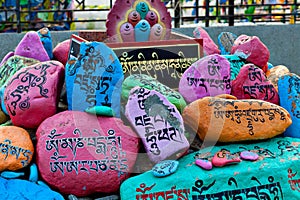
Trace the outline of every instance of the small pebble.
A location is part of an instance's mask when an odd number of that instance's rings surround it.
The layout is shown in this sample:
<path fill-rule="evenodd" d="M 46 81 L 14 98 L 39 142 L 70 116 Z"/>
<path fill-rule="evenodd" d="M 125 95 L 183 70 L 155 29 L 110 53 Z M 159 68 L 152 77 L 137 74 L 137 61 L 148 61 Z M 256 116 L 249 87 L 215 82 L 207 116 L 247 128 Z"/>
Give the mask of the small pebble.
<path fill-rule="evenodd" d="M 179 164 L 179 162 L 175 160 L 165 160 L 156 164 L 152 169 L 153 175 L 157 177 L 164 177 L 169 175 L 175 172 L 176 171 Z"/>
<path fill-rule="evenodd" d="M 259 157 L 258 154 L 255 153 L 250 151 L 244 151 L 240 153 L 240 158 L 244 160 L 256 161 Z"/>
<path fill-rule="evenodd" d="M 196 165 L 202 168 L 207 170 L 211 170 L 213 166 L 212 164 L 213 163 L 207 160 L 201 159 L 197 159 L 195 162 Z"/>

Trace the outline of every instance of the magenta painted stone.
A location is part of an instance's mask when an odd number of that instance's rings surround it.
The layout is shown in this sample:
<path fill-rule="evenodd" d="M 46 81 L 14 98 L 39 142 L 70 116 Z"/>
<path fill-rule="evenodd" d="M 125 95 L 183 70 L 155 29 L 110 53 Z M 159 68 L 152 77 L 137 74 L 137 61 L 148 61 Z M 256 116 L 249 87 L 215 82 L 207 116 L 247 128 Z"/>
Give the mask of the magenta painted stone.
<path fill-rule="evenodd" d="M 212 160 L 212 162 L 213 166 L 220 167 L 227 166 L 225 165 L 237 164 L 237 163 L 241 162 L 241 160 L 238 156 L 232 155 L 228 151 L 224 150 L 220 150 L 222 151 L 217 152 L 214 156 Z"/>
<path fill-rule="evenodd" d="M 208 160 L 200 159 L 196 159 L 195 164 L 200 167 L 207 170 L 211 170 L 213 167 L 212 162 Z"/>
<path fill-rule="evenodd" d="M 235 80 L 232 81 L 232 90 L 231 92 L 233 96 L 237 97 L 237 99 L 257 99 L 267 101 L 278 105 L 279 103 L 279 98 L 277 90 L 276 90 L 271 82 L 267 79 L 265 74 L 262 69 L 259 68 L 252 64 L 246 64 L 241 68 L 239 73 Z"/>
<path fill-rule="evenodd" d="M 254 161 L 258 160 L 259 157 L 258 154 L 250 151 L 242 151 L 240 154 L 240 158 L 244 160 L 247 160 Z"/>
<path fill-rule="evenodd" d="M 53 53 L 54 59 L 60 62 L 64 65 L 66 65 L 66 64 L 68 60 L 69 51 L 70 47 L 70 39 L 66 39 L 68 40 L 65 40 L 57 44 L 53 50 Z"/>
<path fill-rule="evenodd" d="M 125 110 L 125 115 L 140 137 L 143 143 L 149 158 L 152 162 L 157 163 L 166 159 L 175 159 L 183 155 L 189 147 L 189 144 L 184 134 L 184 127 L 182 117 L 176 107 L 167 100 L 165 96 L 158 92 L 139 87 L 136 87 L 131 90 Z"/>
<path fill-rule="evenodd" d="M 192 102 L 198 99 L 208 96 L 214 96 L 222 94 L 230 94 L 231 90 L 230 73 L 230 64 L 228 60 L 222 56 L 217 54 L 205 56 L 191 65 L 183 74 L 180 80 L 179 85 L 179 91 L 184 98 L 188 102 Z"/>
<path fill-rule="evenodd" d="M 37 138 L 36 153 L 37 164 L 42 179 L 52 187 L 64 194 L 72 194 L 78 196 L 87 196 L 94 193 L 113 193 L 118 191 L 121 183 L 128 178 L 133 169 L 136 160 L 139 147 L 139 140 L 133 130 L 129 127 L 124 125 L 122 121 L 118 118 L 110 117 L 100 117 L 79 111 L 64 111 L 46 119 L 38 128 L 36 134 Z"/>
<path fill-rule="evenodd" d="M 250 62 L 260 67 L 266 72 L 267 68 L 267 63 L 269 59 L 270 55 L 270 53 L 268 49 L 258 37 L 254 36 L 240 35 L 235 41 L 231 49 L 231 54 L 235 54 L 241 57 L 242 58 L 246 59 L 246 61 Z"/>
<path fill-rule="evenodd" d="M 194 29 L 193 33 L 194 37 L 199 39 L 203 39 L 203 47 L 204 55 L 220 54 L 221 52 L 218 47 L 214 42 L 206 31 L 201 27 L 198 27 Z"/>
<path fill-rule="evenodd" d="M 25 128 L 37 128 L 43 120 L 55 114 L 57 110 L 58 101 L 61 89 L 64 79 L 64 67 L 59 61 L 46 61 L 20 69 L 11 78 L 4 92 L 4 101 L 6 109 L 12 121 L 13 125 Z"/>
<path fill-rule="evenodd" d="M 10 57 L 14 56 L 14 52 L 12 51 L 10 52 L 9 52 L 5 55 L 0 64 L 0 68 Z"/>

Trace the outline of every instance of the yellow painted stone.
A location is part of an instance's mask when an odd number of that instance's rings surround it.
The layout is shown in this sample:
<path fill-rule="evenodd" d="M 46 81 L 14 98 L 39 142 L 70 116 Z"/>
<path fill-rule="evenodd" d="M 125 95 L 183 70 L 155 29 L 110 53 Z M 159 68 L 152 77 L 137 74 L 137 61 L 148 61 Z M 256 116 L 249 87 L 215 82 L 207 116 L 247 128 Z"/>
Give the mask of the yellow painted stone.
<path fill-rule="evenodd" d="M 25 129 L 15 126 L 1 126 L 0 129 L 0 171 L 8 170 L 15 171 L 22 168 L 27 166 L 31 162 L 34 151 L 34 147 L 31 139 L 29 134 Z"/>
<path fill-rule="evenodd" d="M 241 141 L 266 139 L 274 137 L 284 132 L 288 126 L 290 126 L 292 122 L 289 113 L 283 108 L 275 104 L 260 100 L 248 99 L 250 100 L 236 100 L 235 96 L 228 95 L 224 95 L 225 98 L 215 97 L 207 97 L 194 101 L 185 108 L 182 115 L 185 123 L 197 133 L 201 140 L 216 142 L 236 142 Z"/>
<path fill-rule="evenodd" d="M 286 66 L 282 65 L 279 65 L 274 67 L 267 71 L 266 75 L 268 79 L 269 80 L 270 80 L 276 90 L 278 91 L 278 81 L 280 77 L 286 74 L 290 73 L 288 68 Z"/>

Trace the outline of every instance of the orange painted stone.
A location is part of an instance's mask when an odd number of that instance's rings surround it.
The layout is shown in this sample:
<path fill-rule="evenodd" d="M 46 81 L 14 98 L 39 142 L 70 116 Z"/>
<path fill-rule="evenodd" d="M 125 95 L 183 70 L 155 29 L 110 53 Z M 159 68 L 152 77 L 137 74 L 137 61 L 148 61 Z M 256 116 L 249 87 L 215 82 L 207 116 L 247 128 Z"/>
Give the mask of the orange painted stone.
<path fill-rule="evenodd" d="M 291 72 L 289 70 L 286 66 L 282 65 L 279 65 L 274 67 L 267 71 L 266 75 L 268 79 L 273 85 L 276 90 L 277 92 L 278 90 L 278 81 L 280 77 Z"/>
<path fill-rule="evenodd" d="M 214 97 L 207 97 L 194 101 L 185 108 L 183 112 L 183 118 L 185 123 L 193 129 L 197 133 L 201 140 L 217 142 L 234 142 L 252 140 L 260 140 L 274 137 L 284 132 L 292 123 L 289 113 L 283 108 L 277 105 L 265 101 L 252 99 L 246 100 L 236 100 L 234 96 L 227 95 L 226 98 Z"/>
<path fill-rule="evenodd" d="M 15 171 L 25 167 L 31 162 L 33 154 L 34 154 L 34 147 L 31 139 L 29 134 L 25 129 L 15 126 L 0 126 L 0 171 L 8 170 Z"/>

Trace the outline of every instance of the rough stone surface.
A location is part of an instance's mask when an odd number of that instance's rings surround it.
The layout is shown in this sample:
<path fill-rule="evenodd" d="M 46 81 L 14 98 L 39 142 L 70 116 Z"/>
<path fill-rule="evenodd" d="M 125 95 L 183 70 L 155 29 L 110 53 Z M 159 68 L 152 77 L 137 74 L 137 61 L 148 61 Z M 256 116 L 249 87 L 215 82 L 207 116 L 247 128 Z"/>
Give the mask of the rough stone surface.
<path fill-rule="evenodd" d="M 118 118 L 108 117 L 99 117 L 79 111 L 64 111 L 46 119 L 38 128 L 36 133 L 37 137 L 37 145 L 36 150 L 37 164 L 42 178 L 52 187 L 64 194 L 73 194 L 77 196 L 87 196 L 93 193 L 110 193 L 117 192 L 122 181 L 129 177 L 134 165 L 137 155 L 139 147 L 139 141 L 135 133 Z"/>
<path fill-rule="evenodd" d="M 44 47 L 39 36 L 37 32 L 33 31 L 28 31 L 24 36 L 15 49 L 15 55 L 24 56 L 22 57 L 32 58 L 38 60 L 42 62 L 45 61 L 49 61 L 50 59 L 47 52 Z"/>
<path fill-rule="evenodd" d="M 278 91 L 280 99 L 280 105 L 287 110 L 290 114 L 292 121 L 292 125 L 287 128 L 287 129 L 284 133 L 285 136 L 294 137 L 300 138 L 300 131 L 299 133 L 300 127 L 300 77 L 295 74 L 292 73 L 281 76 L 278 81 Z"/>
<path fill-rule="evenodd" d="M 280 77 L 285 75 L 291 72 L 289 70 L 286 66 L 282 65 L 279 65 L 274 67 L 270 69 L 269 70 L 267 74 L 266 72 L 266 75 L 268 79 L 273 85 L 277 92 L 278 90 L 278 81 Z"/>
<path fill-rule="evenodd" d="M 10 80 L 4 93 L 4 101 L 6 109 L 14 125 L 26 128 L 37 128 L 42 121 L 56 113 L 57 109 L 60 92 L 64 79 L 64 67 L 59 61 L 46 61 L 23 68 L 15 73 Z"/>
<path fill-rule="evenodd" d="M 64 65 L 66 65 L 66 64 L 68 60 L 69 51 L 70 47 L 70 39 L 66 39 L 68 40 L 65 40 L 57 44 L 53 50 L 53 55 L 54 59 L 60 62 Z"/>
<path fill-rule="evenodd" d="M 218 43 L 221 51 L 221 55 L 229 55 L 231 51 L 231 49 L 237 37 L 236 35 L 230 32 L 221 32 L 218 37 Z"/>
<path fill-rule="evenodd" d="M 46 27 L 45 27 L 41 29 L 37 31 L 37 32 L 44 47 L 50 59 L 53 59 L 53 47 L 51 34 L 48 28 Z"/>
<path fill-rule="evenodd" d="M 34 147 L 29 134 L 25 129 L 19 127 L 13 126 L 0 126 L 0 146 L 1 150 L 0 157 L 0 171 L 8 170 L 15 171 L 23 168 L 29 165 L 32 159 L 34 152 Z"/>
<path fill-rule="evenodd" d="M 152 162 L 157 163 L 167 159 L 176 159 L 184 154 L 190 146 L 184 134 L 185 131 L 181 115 L 174 105 L 169 102 L 163 95 L 158 92 L 139 87 L 134 87 L 131 91 L 125 110 L 125 115 L 140 137 L 143 143 L 148 156 Z"/>
<path fill-rule="evenodd" d="M 220 55 L 216 54 L 213 55 L 205 56 L 191 65 L 187 70 L 183 73 L 179 83 L 179 91 L 188 103 L 204 97 L 209 96 L 215 96 L 221 94 L 230 94 L 231 90 L 230 73 L 230 64 L 227 59 Z"/>
<path fill-rule="evenodd" d="M 180 93 L 176 91 L 161 83 L 152 77 L 145 74 L 133 74 L 129 76 L 123 81 L 122 88 L 122 99 L 127 102 L 129 94 L 131 89 L 137 86 L 139 86 L 150 90 L 154 90 L 160 93 L 166 97 L 172 104 L 174 104 L 181 113 L 186 105 L 186 103 L 184 99 Z"/>
<path fill-rule="evenodd" d="M 227 145 L 209 147 L 190 154 L 179 160 L 179 165 L 176 173 L 170 175 L 162 178 L 153 176 L 151 170 L 140 175 L 132 177 L 126 180 L 121 186 L 120 192 L 122 200 L 126 200 L 161 199 L 221 199 L 281 199 L 287 199 L 291 200 L 300 199 L 299 187 L 298 183 L 300 178 L 300 175 L 297 167 L 300 163 L 300 140 L 293 138 L 284 138 L 280 137 L 271 139 L 266 141 L 246 144 L 242 143 Z M 227 149 L 234 155 L 238 156 L 240 152 L 245 149 L 259 154 L 259 159 L 253 162 L 247 161 L 243 161 L 238 164 L 221 167 L 215 167 L 209 171 L 202 169 L 195 164 L 195 159 L 204 159 L 211 160 L 215 154 L 223 149 Z"/>
<path fill-rule="evenodd" d="M 279 103 L 279 98 L 277 90 L 276 90 L 271 82 L 267 78 L 264 72 L 259 68 L 252 64 L 245 64 L 241 69 L 238 75 L 235 80 L 232 81 L 232 87 L 231 94 L 239 99 L 257 99 L 267 101 L 278 105 Z"/>
<path fill-rule="evenodd" d="M 249 99 L 250 100 L 236 100 L 233 96 L 226 98 L 228 99 L 216 97 L 206 97 L 193 102 L 186 107 L 183 113 L 184 122 L 194 130 L 202 140 L 226 142 L 233 142 L 251 140 L 257 140 L 271 138 L 283 133 L 291 124 L 292 122 L 290 114 L 283 108 L 277 105 L 265 101 Z"/>
<path fill-rule="evenodd" d="M 198 27 L 194 29 L 193 34 L 195 38 L 199 39 L 203 39 L 203 49 L 204 55 L 220 54 L 221 52 L 218 47 L 214 42 L 206 31 L 201 27 Z"/>
<path fill-rule="evenodd" d="M 224 57 L 229 61 L 230 65 L 230 72 L 231 70 L 230 75 L 231 73 L 230 79 L 233 80 L 237 78 L 235 77 L 237 77 L 239 73 L 241 68 L 247 63 L 244 62 L 246 61 L 242 59 L 236 55 L 221 55 Z"/>

